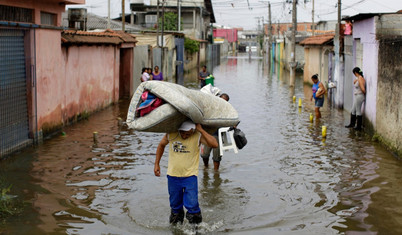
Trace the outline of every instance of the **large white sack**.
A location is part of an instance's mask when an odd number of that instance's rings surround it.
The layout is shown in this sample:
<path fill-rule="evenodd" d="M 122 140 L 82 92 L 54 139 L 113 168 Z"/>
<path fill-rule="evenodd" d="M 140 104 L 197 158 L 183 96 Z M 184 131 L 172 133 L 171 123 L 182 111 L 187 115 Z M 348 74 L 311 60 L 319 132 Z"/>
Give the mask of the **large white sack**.
<path fill-rule="evenodd" d="M 238 113 L 231 104 L 223 99 L 213 95 L 204 93 L 198 90 L 194 90 L 172 83 L 160 81 L 148 81 L 140 84 L 133 96 L 129 108 L 126 122 L 128 127 L 139 131 L 154 132 L 160 132 L 164 133 L 176 131 L 183 121 L 190 119 L 195 123 L 199 123 L 204 126 L 213 128 L 227 126 L 233 126 L 239 123 Z M 166 103 L 142 117 L 141 118 L 136 111 L 142 101 L 141 96 L 145 89 L 149 91 L 166 102 Z"/>

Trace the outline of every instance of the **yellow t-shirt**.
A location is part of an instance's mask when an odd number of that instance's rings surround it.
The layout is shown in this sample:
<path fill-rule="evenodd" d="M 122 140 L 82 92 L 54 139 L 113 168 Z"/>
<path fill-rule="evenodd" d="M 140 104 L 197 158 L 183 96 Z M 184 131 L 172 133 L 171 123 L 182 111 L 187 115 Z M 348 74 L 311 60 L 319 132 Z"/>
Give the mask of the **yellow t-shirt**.
<path fill-rule="evenodd" d="M 199 149 L 201 134 L 197 130 L 193 135 L 186 139 L 183 139 L 179 133 L 180 132 L 168 133 L 169 149 L 169 155 L 167 175 L 171 176 L 180 177 L 188 177 L 194 175 L 198 176 L 199 161 L 200 147 Z"/>

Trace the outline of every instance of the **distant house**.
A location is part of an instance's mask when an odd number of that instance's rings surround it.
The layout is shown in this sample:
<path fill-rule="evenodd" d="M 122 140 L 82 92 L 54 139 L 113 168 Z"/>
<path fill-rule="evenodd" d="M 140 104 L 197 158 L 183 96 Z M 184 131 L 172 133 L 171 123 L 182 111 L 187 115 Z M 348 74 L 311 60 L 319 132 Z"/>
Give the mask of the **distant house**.
<path fill-rule="evenodd" d="M 187 2 L 185 1 L 181 2 L 180 12 L 182 20 L 180 32 L 181 30 L 186 35 L 198 39 L 204 40 L 208 39 L 208 34 L 212 34 L 211 23 L 215 23 L 215 18 L 211 0 L 195 0 Z M 134 21 L 134 25 L 139 25 L 143 27 L 155 29 L 157 22 L 157 0 L 150 0 L 148 4 L 143 0 L 132 0 L 130 6 L 133 13 Z M 171 12 L 178 13 L 178 6 L 176 2 L 172 1 L 167 1 L 164 6 L 164 12 Z M 159 17 L 161 17 L 162 11 L 162 4 L 159 7 Z"/>
<path fill-rule="evenodd" d="M 111 19 L 109 23 L 106 17 L 99 16 L 91 13 L 87 13 L 85 8 L 84 10 L 85 14 L 85 21 L 82 28 L 78 25 L 77 29 L 82 30 L 90 31 L 97 30 L 107 30 L 109 25 L 109 29 L 118 31 L 122 30 L 122 22 L 120 21 L 115 20 Z M 134 33 L 140 32 L 141 31 L 146 29 L 138 25 L 132 25 L 126 22 L 125 27 L 125 32 Z M 69 28 L 69 16 L 68 12 L 64 12 L 62 15 L 62 26 L 67 28 L 68 26 Z M 69 8 L 69 10 L 75 9 L 73 8 Z M 77 10 L 83 8 L 74 8 L 77 9 Z"/>
<path fill-rule="evenodd" d="M 305 82 L 312 84 L 311 76 L 318 73 L 320 81 L 324 83 L 325 85 L 328 84 L 328 79 L 332 73 L 332 66 L 333 44 L 333 39 L 335 35 L 334 33 L 330 34 L 326 34 L 309 37 L 300 42 L 300 45 L 304 46 L 304 62 L 305 60 L 303 77 Z"/>

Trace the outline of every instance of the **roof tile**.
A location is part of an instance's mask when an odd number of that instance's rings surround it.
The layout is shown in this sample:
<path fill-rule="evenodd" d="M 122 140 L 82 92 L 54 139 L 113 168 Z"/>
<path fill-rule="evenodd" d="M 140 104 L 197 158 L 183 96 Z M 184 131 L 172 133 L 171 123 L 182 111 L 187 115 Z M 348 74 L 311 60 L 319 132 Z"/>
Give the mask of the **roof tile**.
<path fill-rule="evenodd" d="M 321 45 L 325 44 L 329 42 L 334 39 L 335 34 L 331 33 L 332 34 L 327 34 L 317 35 L 307 38 L 300 42 L 301 45 Z"/>

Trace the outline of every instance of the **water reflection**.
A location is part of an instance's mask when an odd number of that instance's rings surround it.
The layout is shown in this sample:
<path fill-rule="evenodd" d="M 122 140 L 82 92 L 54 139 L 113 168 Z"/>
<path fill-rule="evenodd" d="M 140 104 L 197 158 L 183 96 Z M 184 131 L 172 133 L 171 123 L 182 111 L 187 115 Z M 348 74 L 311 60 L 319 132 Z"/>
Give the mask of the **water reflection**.
<path fill-rule="evenodd" d="M 317 234 L 360 233 L 402 234 L 401 192 L 402 165 L 391 154 L 362 134 L 342 127 L 346 113 L 329 106 L 327 99 L 322 110 L 323 119 L 310 121 L 310 114 L 314 109 L 314 104 L 307 97 L 311 97 L 311 86 L 304 85 L 301 76 L 296 81 L 296 86 L 291 90 L 287 71 L 273 65 L 269 66 L 259 57 L 249 58 L 247 54 L 229 57 L 212 70 L 216 78 L 215 85 L 231 96 L 230 103 L 238 110 L 241 121 L 239 126 L 247 135 L 248 145 L 237 154 L 225 152 L 219 172 L 200 166 L 199 179 L 200 203 L 205 221 L 198 228 L 198 234 L 227 232 L 231 234 Z M 118 117 L 125 119 L 128 102 L 122 102 L 92 116 L 87 120 L 65 128 L 66 136 L 59 136 L 46 141 L 39 147 L 22 152 L 3 162 L 0 166 L 5 180 L 13 185 L 11 194 L 18 195 L 25 203 L 23 215 L 11 219 L 5 226 L 6 231 L 11 234 L 195 234 L 194 228 L 186 224 L 173 228 L 169 226 L 168 217 L 170 212 L 166 180 L 167 158 L 166 154 L 161 161 L 162 177 L 154 177 L 153 172 L 155 150 L 163 134 L 134 132 L 118 125 Z M 321 135 L 322 125 L 328 126 L 326 140 Z M 293 101 L 293 97 L 302 98 L 302 107 Z M 98 131 L 98 143 L 93 142 L 93 131 Z M 189 79 L 187 85 L 196 87 L 196 79 Z"/>

